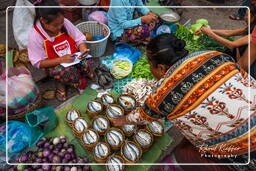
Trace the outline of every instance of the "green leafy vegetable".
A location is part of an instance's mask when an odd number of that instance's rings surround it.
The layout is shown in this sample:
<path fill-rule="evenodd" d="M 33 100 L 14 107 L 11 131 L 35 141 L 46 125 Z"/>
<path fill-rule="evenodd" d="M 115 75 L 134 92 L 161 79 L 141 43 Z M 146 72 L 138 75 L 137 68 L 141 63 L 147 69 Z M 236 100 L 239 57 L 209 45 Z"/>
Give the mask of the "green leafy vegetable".
<path fill-rule="evenodd" d="M 227 48 L 218 42 L 214 39 L 206 35 L 202 35 L 196 39 L 197 38 L 193 38 L 194 35 L 183 25 L 179 24 L 178 27 L 177 31 L 173 34 L 178 38 L 184 40 L 186 43 L 186 47 L 184 48 L 188 50 L 190 54 L 196 52 L 206 50 L 213 50 L 217 51 L 224 52 Z M 234 40 L 234 38 L 232 37 L 223 37 L 230 40 Z"/>
<path fill-rule="evenodd" d="M 210 25 L 208 24 L 208 20 L 204 19 L 198 19 L 196 22 L 196 24 L 201 24 L 205 26 L 206 26 Z"/>
<path fill-rule="evenodd" d="M 149 80 L 155 79 L 154 78 L 150 70 L 150 64 L 149 66 L 148 61 L 146 57 L 141 57 L 136 63 L 133 68 L 132 77 L 138 79 L 143 78 L 145 78 Z"/>

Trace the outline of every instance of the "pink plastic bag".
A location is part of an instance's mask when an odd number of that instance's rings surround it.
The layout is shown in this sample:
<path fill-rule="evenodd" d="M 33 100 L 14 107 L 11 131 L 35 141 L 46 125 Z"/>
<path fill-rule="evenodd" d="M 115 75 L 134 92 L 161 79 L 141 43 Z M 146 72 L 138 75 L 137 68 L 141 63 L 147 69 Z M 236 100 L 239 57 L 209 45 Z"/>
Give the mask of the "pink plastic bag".
<path fill-rule="evenodd" d="M 8 92 L 7 103 L 9 108 L 14 109 L 24 107 L 29 104 L 35 101 L 39 92 L 33 80 L 30 72 L 27 68 L 23 67 L 19 67 L 15 68 L 9 68 L 8 71 L 8 76 L 7 78 L 7 73 L 5 71 L 0 77 L 0 107 L 5 107 L 6 105 L 6 99 L 5 101 L 6 93 L 6 84 L 8 87 Z"/>

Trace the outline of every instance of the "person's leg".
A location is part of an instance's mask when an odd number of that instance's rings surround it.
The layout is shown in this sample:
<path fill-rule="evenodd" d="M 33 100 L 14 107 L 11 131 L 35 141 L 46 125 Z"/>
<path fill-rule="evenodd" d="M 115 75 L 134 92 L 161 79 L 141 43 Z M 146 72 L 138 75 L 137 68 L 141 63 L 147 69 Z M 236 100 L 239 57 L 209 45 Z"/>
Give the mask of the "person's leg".
<path fill-rule="evenodd" d="M 118 41 L 121 41 L 134 43 L 143 44 L 147 44 L 151 38 L 151 32 L 152 30 L 150 26 L 145 24 L 144 24 L 142 25 L 141 25 L 134 27 L 130 29 L 125 30 L 125 31 L 122 36 Z"/>
<path fill-rule="evenodd" d="M 68 85 L 74 86 L 75 87 L 79 87 L 80 83 L 80 75 L 76 67 L 73 66 L 67 67 L 66 68 L 60 65 L 57 66 L 49 69 L 49 75 L 53 78 L 58 81 L 57 86 L 56 94 L 56 98 L 61 101 L 65 101 L 66 99 L 66 90 L 65 86 Z"/>

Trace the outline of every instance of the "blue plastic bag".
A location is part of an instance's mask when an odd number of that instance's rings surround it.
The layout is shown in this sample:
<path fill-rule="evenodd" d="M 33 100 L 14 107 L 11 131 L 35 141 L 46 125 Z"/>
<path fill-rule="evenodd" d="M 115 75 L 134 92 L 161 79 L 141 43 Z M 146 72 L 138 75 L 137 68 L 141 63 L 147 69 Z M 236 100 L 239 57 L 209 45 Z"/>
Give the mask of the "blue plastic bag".
<path fill-rule="evenodd" d="M 128 44 L 129 43 L 121 42 L 117 42 L 115 45 L 115 50 L 116 52 L 112 55 L 119 58 L 128 58 L 134 65 L 137 61 L 141 56 L 142 55 L 140 51 L 134 47 Z"/>
<path fill-rule="evenodd" d="M 25 123 L 17 121 L 8 121 L 8 144 L 7 148 L 8 154 L 10 154 L 11 155 L 19 152 L 30 145 L 32 140 L 32 129 Z M 6 123 L 3 123 L 0 127 L 0 150 L 6 152 L 6 142 L 7 144 L 6 135 L 7 132 L 6 127 Z"/>
<path fill-rule="evenodd" d="M 104 58 L 100 61 L 100 64 L 102 64 L 106 65 L 108 69 L 111 69 L 114 60 L 120 58 L 128 58 L 134 65 L 141 56 L 142 55 L 140 51 L 134 47 L 124 42 L 117 42 L 115 45 L 115 53 L 114 53 L 110 56 L 108 56 Z"/>

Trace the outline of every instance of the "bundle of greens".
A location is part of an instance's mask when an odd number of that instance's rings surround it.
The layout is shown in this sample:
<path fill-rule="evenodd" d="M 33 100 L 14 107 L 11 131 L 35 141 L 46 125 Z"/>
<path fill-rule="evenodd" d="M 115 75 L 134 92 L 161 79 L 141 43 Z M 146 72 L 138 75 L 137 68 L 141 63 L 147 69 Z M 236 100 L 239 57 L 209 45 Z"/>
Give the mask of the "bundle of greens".
<path fill-rule="evenodd" d="M 178 23 L 178 28 L 176 32 L 173 34 L 178 38 L 184 40 L 186 43 L 186 47 L 184 48 L 188 50 L 190 54 L 198 51 L 209 50 L 213 50 L 223 52 L 228 48 L 225 47 L 214 39 L 206 35 L 201 35 L 196 39 L 193 38 L 193 33 L 183 25 L 179 24 Z M 230 40 L 234 40 L 234 38 L 232 37 L 223 37 Z"/>
<path fill-rule="evenodd" d="M 145 78 L 148 80 L 150 80 L 154 79 L 154 78 L 150 70 L 150 64 L 149 66 L 148 61 L 146 57 L 144 56 L 140 58 L 134 65 L 132 73 L 132 77 L 136 79 Z"/>

